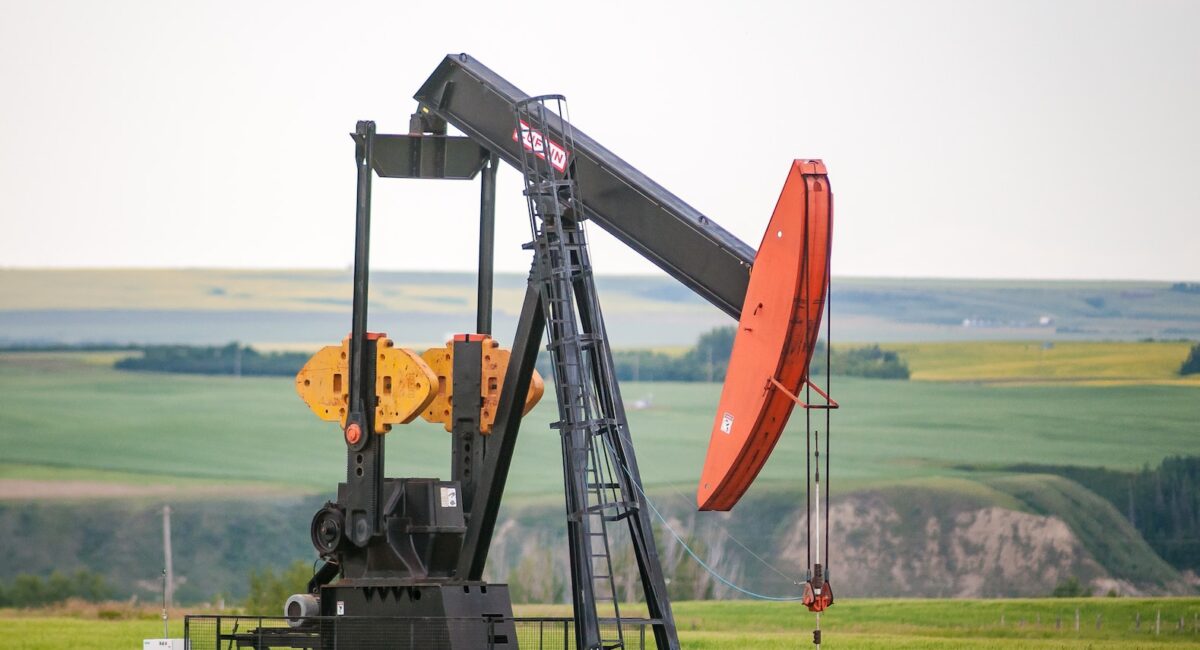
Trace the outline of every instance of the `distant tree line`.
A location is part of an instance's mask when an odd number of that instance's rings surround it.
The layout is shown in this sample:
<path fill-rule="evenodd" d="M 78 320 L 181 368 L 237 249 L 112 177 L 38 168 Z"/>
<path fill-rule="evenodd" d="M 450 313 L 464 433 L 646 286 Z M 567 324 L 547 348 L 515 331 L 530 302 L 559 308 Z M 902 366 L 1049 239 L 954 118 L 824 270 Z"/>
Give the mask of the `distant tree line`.
<path fill-rule="evenodd" d="M 735 330 L 732 326 L 714 329 L 701 335 L 696 344 L 681 355 L 673 355 L 646 349 L 620 350 L 613 353 L 615 370 L 618 381 L 683 381 L 687 382 L 724 381 L 732 349 Z"/>
<path fill-rule="evenodd" d="M 1200 294 L 1200 283 L 1190 282 L 1178 282 L 1171 285 L 1170 290 L 1178 292 Z"/>
<path fill-rule="evenodd" d="M 1017 465 L 1010 468 L 1015 471 L 1057 474 L 1080 484 L 1106 499 L 1123 514 L 1157 553 L 1166 561 L 1178 569 L 1200 571 L 1200 456 L 1167 457 L 1155 469 L 1146 464 L 1140 472 L 1121 472 L 1107 469 L 1072 466 Z"/>
<path fill-rule="evenodd" d="M 1196 374 L 1200 373 L 1200 343 L 1196 343 L 1190 350 L 1189 356 L 1185 359 L 1180 368 L 1180 374 L 1185 375 Z"/>
<path fill-rule="evenodd" d="M 650 350 L 620 350 L 613 353 L 617 379 L 621 381 L 651 381 L 724 382 L 736 332 L 735 327 L 721 327 L 702 334 L 696 345 L 681 355 L 672 355 Z M 832 373 L 838 375 L 890 379 L 907 379 L 911 376 L 906 363 L 896 352 L 882 349 L 877 345 L 849 348 L 834 348 L 831 357 Z M 810 374 L 816 378 L 825 374 L 827 352 L 824 341 L 818 341 L 810 366 Z M 549 359 L 540 359 L 539 371 L 544 375 L 550 371 Z"/>
<path fill-rule="evenodd" d="M 94 602 L 107 600 L 113 597 L 113 590 L 99 573 L 86 570 L 81 570 L 69 575 L 55 571 L 45 578 L 35 575 L 19 574 L 8 584 L 0 583 L 0 607 L 35 607 L 62 602 L 72 598 L 76 598 Z"/>
<path fill-rule="evenodd" d="M 294 376 L 311 355 L 300 352 L 260 352 L 249 346 L 231 343 L 224 346 L 161 345 L 139 347 L 143 355 L 124 358 L 115 362 L 115 368 L 125 370 L 222 375 L 275 376 Z M 670 354 L 646 349 L 614 351 L 615 372 L 619 381 L 724 382 L 732 350 L 735 327 L 721 327 L 702 334 L 696 344 L 682 354 Z M 833 373 L 838 375 L 890 379 L 908 379 L 910 374 L 906 363 L 896 352 L 882 349 L 877 345 L 849 348 L 834 348 L 831 358 Z M 809 372 L 815 376 L 824 375 L 827 354 L 824 341 L 818 341 Z M 538 358 L 537 369 L 545 377 L 553 377 L 549 355 L 544 352 Z"/>
<path fill-rule="evenodd" d="M 120 351 L 135 351 L 143 348 L 135 344 L 97 343 L 73 343 L 26 341 L 18 341 L 16 342 L 7 342 L 0 346 L 0 352 L 97 352 Z"/>
<path fill-rule="evenodd" d="M 910 378 L 910 372 L 907 364 L 897 352 L 882 349 L 877 345 L 841 349 L 833 348 L 831 362 L 833 374 L 847 376 L 906 380 Z M 826 351 L 823 341 L 819 341 L 810 366 L 810 373 L 816 377 L 825 374 Z"/>
<path fill-rule="evenodd" d="M 274 376 L 294 376 L 311 356 L 307 353 L 297 352 L 260 352 L 249 346 L 243 346 L 237 343 L 232 343 L 222 346 L 157 345 L 141 347 L 143 355 L 126 357 L 115 362 L 114 367 L 124 370 L 219 375 Z"/>

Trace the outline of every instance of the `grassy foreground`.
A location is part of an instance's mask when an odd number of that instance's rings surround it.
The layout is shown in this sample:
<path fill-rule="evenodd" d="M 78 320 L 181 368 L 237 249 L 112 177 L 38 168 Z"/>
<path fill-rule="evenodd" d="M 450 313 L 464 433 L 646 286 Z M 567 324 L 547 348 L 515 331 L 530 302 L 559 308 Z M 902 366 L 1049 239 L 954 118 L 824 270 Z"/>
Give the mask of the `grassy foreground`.
<path fill-rule="evenodd" d="M 1179 599 L 866 600 L 850 600 L 838 603 L 823 616 L 824 645 L 831 648 L 1166 648 L 1187 647 L 1200 643 L 1200 598 Z M 675 612 L 683 648 L 702 650 L 768 650 L 809 647 L 814 617 L 795 603 L 717 602 L 676 602 Z M 83 650 L 136 648 L 141 639 L 161 634 L 161 624 L 149 611 L 134 619 L 103 620 L 60 612 L 24 613 L 0 610 L 0 650 L 47 650 L 67 647 Z M 517 616 L 567 615 L 570 609 L 560 606 L 518 606 Z M 182 634 L 182 623 L 176 618 L 170 631 L 174 637 Z M 1075 612 L 1079 610 L 1080 628 L 1075 631 Z"/>

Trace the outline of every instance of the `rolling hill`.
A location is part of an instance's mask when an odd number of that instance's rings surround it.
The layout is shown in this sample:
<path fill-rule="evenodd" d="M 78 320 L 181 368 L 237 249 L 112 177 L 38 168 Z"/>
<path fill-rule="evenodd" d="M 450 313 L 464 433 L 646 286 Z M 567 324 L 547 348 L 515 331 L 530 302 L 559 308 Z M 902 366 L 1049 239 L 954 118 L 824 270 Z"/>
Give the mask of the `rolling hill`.
<path fill-rule="evenodd" d="M 282 271 L 154 269 L 138 270 L 46 270 L 0 269 L 0 344 L 31 342 L 110 342 L 219 344 L 234 341 L 313 348 L 342 338 L 349 327 L 350 271 Z M 1143 282 L 1078 282 L 833 278 L 832 299 L 835 342 L 898 342 L 972 340 L 1075 340 L 1200 339 L 1200 293 L 1187 284 Z M 611 338 L 615 347 L 686 346 L 712 327 L 731 324 L 731 320 L 667 276 L 598 276 L 597 284 Z M 377 271 L 372 274 L 371 326 L 406 344 L 435 344 L 473 325 L 475 279 L 472 274 Z M 512 274 L 496 275 L 496 331 L 502 341 L 514 328 L 526 278 Z"/>

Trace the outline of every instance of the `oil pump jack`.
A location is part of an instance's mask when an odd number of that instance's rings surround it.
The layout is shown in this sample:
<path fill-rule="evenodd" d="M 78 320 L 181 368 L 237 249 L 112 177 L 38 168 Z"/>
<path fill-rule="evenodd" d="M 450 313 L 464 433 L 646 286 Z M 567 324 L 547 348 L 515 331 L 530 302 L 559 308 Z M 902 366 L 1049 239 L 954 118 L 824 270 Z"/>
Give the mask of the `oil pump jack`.
<path fill-rule="evenodd" d="M 729 510 L 761 470 L 795 406 L 812 386 L 806 373 L 818 334 L 828 286 L 832 201 L 824 165 L 818 160 L 794 160 L 762 243 L 756 251 L 569 124 L 563 96 L 529 96 L 471 57 L 457 53 L 446 57 L 415 95 L 417 106 L 406 134 L 378 134 L 374 122 L 360 121 L 352 135 L 358 174 L 351 334 L 339 345 L 321 349 L 297 376 L 297 391 L 318 417 L 340 423 L 347 451 L 347 478 L 311 522 L 312 541 L 323 562 L 303 593 L 286 603 L 285 614 L 301 624 L 308 617 L 418 617 L 452 648 L 516 648 L 507 585 L 483 582 L 482 577 L 523 415 L 541 398 L 545 385 L 533 367 L 545 333 L 559 418 L 553 425 L 561 440 L 576 649 L 626 648 L 625 625 L 635 620 L 652 628 L 655 647 L 674 650 L 679 644 L 637 461 L 593 278 L 585 225 L 590 220 L 739 322 L 729 370 L 715 419 L 696 501 L 702 510 Z M 481 180 L 477 317 L 474 330 L 421 354 L 398 347 L 383 333 L 367 331 L 372 177 L 384 178 Z M 521 170 L 531 230 L 531 270 L 510 352 L 492 338 L 493 243 L 497 168 L 501 161 Z M 390 429 L 420 417 L 444 425 L 451 438 L 450 479 L 384 477 L 384 446 Z M 609 530 L 626 526 L 649 618 L 623 618 L 613 575 Z M 831 601 L 818 564 L 812 602 L 822 609 Z M 450 620 L 493 620 L 485 640 L 475 628 L 452 626 Z"/>

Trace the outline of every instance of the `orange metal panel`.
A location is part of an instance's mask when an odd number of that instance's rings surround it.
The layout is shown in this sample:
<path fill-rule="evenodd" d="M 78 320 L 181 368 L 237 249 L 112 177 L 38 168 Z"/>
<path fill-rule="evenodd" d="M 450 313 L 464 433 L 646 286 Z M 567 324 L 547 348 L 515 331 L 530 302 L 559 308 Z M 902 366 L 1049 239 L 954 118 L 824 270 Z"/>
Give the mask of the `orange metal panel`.
<path fill-rule="evenodd" d="M 429 349 L 421 356 L 433 371 L 437 382 L 437 388 L 433 399 L 421 415 L 425 420 L 434 423 L 442 423 L 446 431 L 452 431 L 453 359 L 454 341 L 480 341 L 483 347 L 481 377 L 481 395 L 480 434 L 490 436 L 494 423 L 501 390 L 511 354 L 510 350 L 502 348 L 491 336 L 476 334 L 458 334 L 443 347 Z M 544 394 L 544 382 L 535 369 L 532 374 L 523 412 L 528 414 Z"/>
<path fill-rule="evenodd" d="M 431 423 L 442 423 L 446 431 L 452 431 L 451 402 L 453 386 L 453 342 L 451 341 L 445 347 L 431 348 L 422 353 L 422 358 L 436 375 L 437 389 L 433 399 L 422 414 L 422 418 Z"/>
<path fill-rule="evenodd" d="M 381 333 L 367 333 L 367 339 L 376 341 L 376 394 L 378 398 L 375 417 L 375 431 L 382 434 L 388 432 L 393 424 L 409 423 L 423 411 L 435 395 L 437 376 L 421 358 L 411 351 L 395 347 L 393 342 Z M 329 421 L 338 421 L 345 427 L 348 408 L 349 342 L 349 336 L 340 345 L 324 347 L 314 354 L 298 373 L 295 381 L 297 392 L 319 418 Z"/>
<path fill-rule="evenodd" d="M 697 506 L 702 510 L 728 510 L 734 506 L 761 470 L 779 438 L 795 405 L 793 399 L 807 382 L 807 371 L 819 333 L 827 293 L 832 221 L 832 198 L 824 164 L 817 160 L 795 160 L 792 166 L 755 259 L 697 494 Z"/>
<path fill-rule="evenodd" d="M 394 342 L 382 335 L 376 342 L 377 357 L 376 364 L 376 393 L 377 399 L 375 427 L 377 433 L 385 433 L 391 430 L 393 424 L 407 424 L 419 416 L 434 398 L 438 382 L 438 376 L 415 352 L 394 346 Z"/>
<path fill-rule="evenodd" d="M 298 373 L 295 380 L 297 392 L 301 398 L 320 419 L 328 421 L 339 421 L 344 428 L 348 409 L 348 384 L 349 378 L 347 357 L 348 339 L 340 345 L 323 347 L 309 359 Z"/>

